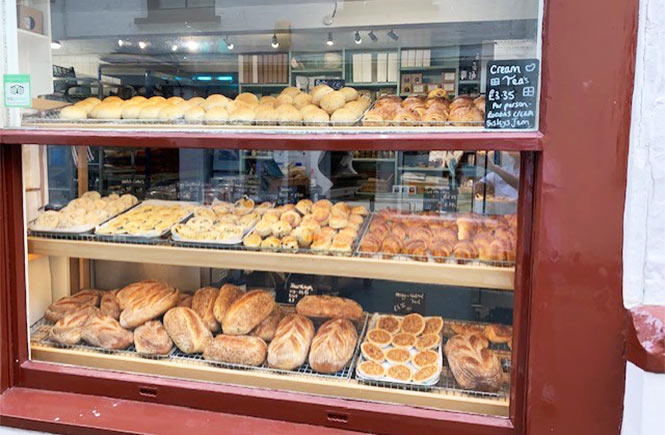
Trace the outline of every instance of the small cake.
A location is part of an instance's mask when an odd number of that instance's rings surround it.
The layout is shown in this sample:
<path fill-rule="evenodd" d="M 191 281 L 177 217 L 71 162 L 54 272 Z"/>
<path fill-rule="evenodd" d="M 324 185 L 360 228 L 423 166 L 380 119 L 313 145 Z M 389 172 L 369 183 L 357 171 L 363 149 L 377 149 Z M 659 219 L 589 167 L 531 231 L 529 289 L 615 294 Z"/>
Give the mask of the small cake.
<path fill-rule="evenodd" d="M 440 372 L 438 366 L 434 365 L 430 365 L 420 369 L 414 374 L 412 378 L 414 382 L 423 383 L 428 383 L 436 379 Z"/>
<path fill-rule="evenodd" d="M 393 336 L 391 344 L 396 347 L 401 348 L 410 348 L 415 345 L 417 340 L 415 335 L 407 333 L 402 332 Z"/>
<path fill-rule="evenodd" d="M 443 327 L 443 319 L 439 316 L 431 317 L 425 320 L 425 327 L 422 334 L 439 334 Z"/>
<path fill-rule="evenodd" d="M 385 356 L 384 352 L 381 347 L 373 343 L 369 342 L 364 342 L 361 346 L 361 351 L 365 359 L 379 363 L 381 363 L 385 360 Z"/>
<path fill-rule="evenodd" d="M 425 320 L 420 314 L 416 313 L 407 314 L 403 319 L 401 327 L 401 331 L 409 334 L 418 335 L 422 333 L 425 327 Z"/>
<path fill-rule="evenodd" d="M 400 320 L 398 317 L 390 315 L 385 315 L 380 317 L 377 323 L 377 328 L 385 330 L 390 333 L 393 334 L 398 332 L 400 327 Z"/>
<path fill-rule="evenodd" d="M 416 342 L 415 346 L 417 350 L 424 350 L 434 348 L 438 346 L 441 342 L 441 337 L 437 334 L 427 334 L 419 337 Z"/>
<path fill-rule="evenodd" d="M 384 367 L 380 364 L 370 360 L 364 361 L 358 365 L 358 370 L 364 377 L 369 378 L 378 379 L 384 377 L 386 373 Z"/>
<path fill-rule="evenodd" d="M 400 348 L 393 348 L 388 350 L 385 354 L 386 360 L 393 364 L 404 364 L 408 363 L 411 359 L 411 354 L 408 350 Z"/>
<path fill-rule="evenodd" d="M 373 329 L 367 333 L 367 339 L 368 341 L 377 345 L 381 347 L 386 347 L 391 343 L 392 339 L 392 335 L 385 330 L 377 329 Z"/>
<path fill-rule="evenodd" d="M 404 382 L 408 382 L 412 380 L 413 374 L 412 370 L 407 366 L 403 364 L 398 364 L 390 367 L 387 372 L 386 375 L 391 378 Z"/>
<path fill-rule="evenodd" d="M 439 360 L 439 355 L 436 351 L 432 350 L 424 350 L 419 352 L 414 356 L 412 360 L 412 364 L 417 368 L 421 368 L 427 366 L 437 364 L 438 358 Z"/>

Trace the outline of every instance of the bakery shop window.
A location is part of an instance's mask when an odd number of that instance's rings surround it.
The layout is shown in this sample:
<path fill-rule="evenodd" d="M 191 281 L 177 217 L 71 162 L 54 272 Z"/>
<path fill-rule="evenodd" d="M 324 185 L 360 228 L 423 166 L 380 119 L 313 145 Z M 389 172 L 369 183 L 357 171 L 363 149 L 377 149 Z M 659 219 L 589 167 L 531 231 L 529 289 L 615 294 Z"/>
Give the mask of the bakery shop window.
<path fill-rule="evenodd" d="M 318 2 L 256 2 L 227 5 L 220 1 L 147 1 L 147 7 L 128 6 L 126 1 L 93 6 L 80 1 L 43 5 L 44 28 L 39 30 L 49 38 L 30 38 L 27 31 L 18 31 L 18 49 L 21 73 L 31 74 L 32 95 L 40 98 L 34 103 L 16 104 L 24 127 L 146 129 L 158 126 L 170 129 L 203 131 L 225 129 L 283 131 L 372 130 L 537 130 L 540 89 L 540 45 L 542 2 L 535 0 L 506 0 L 490 4 L 467 2 L 452 7 L 444 2 L 418 1 L 407 5 L 397 0 Z"/>
<path fill-rule="evenodd" d="M 33 360 L 199 381 L 290 390 L 295 392 L 506 416 L 510 406 L 514 277 L 516 256 L 520 153 L 487 151 L 380 151 L 328 152 L 41 146 L 24 146 L 24 194 L 28 248 L 28 316 L 30 356 Z"/>

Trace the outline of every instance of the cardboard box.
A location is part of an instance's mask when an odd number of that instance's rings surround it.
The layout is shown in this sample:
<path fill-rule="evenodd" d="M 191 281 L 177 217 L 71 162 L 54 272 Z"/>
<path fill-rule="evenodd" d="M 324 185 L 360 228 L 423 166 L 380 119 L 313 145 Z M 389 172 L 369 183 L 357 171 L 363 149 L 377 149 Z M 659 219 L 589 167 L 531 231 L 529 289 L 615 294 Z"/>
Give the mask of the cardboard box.
<path fill-rule="evenodd" d="M 44 21 L 42 12 L 36 9 L 25 6 L 19 5 L 17 7 L 17 20 L 18 28 L 41 34 L 44 34 Z"/>

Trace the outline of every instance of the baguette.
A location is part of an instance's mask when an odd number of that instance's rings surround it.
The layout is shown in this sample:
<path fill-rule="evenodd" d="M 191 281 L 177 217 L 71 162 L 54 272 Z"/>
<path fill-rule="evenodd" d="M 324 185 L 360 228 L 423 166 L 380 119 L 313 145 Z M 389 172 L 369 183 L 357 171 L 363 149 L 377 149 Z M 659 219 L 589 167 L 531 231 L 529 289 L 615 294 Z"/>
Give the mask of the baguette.
<path fill-rule="evenodd" d="M 219 331 L 221 327 L 214 317 L 213 311 L 218 293 L 218 289 L 211 287 L 203 287 L 196 291 L 192 299 L 191 307 L 201 318 L 208 329 L 214 333 Z"/>
<path fill-rule="evenodd" d="M 121 312 L 119 305 L 117 301 L 117 296 L 118 290 L 105 291 L 101 299 L 100 308 L 101 314 L 110 316 L 117 320 L 118 320 Z"/>
<path fill-rule="evenodd" d="M 309 356 L 309 363 L 312 369 L 320 373 L 324 373 L 328 374 L 335 373 L 341 370 L 348 364 L 352 357 L 358 340 L 358 335 L 355 327 L 348 319 L 334 319 L 328 321 L 321 326 L 313 339 Z"/>
<path fill-rule="evenodd" d="M 46 311 L 44 316 L 48 321 L 56 322 L 61 319 L 66 315 L 87 306 L 98 306 L 99 302 L 99 291 L 92 289 L 86 289 L 78 292 L 73 295 L 64 297 L 49 306 Z"/>
<path fill-rule="evenodd" d="M 225 313 L 222 324 L 224 334 L 231 335 L 243 335 L 247 334 L 255 327 L 268 317 L 276 305 L 273 296 L 268 292 L 264 290 L 253 290 L 243 295 L 234 302 Z"/>
<path fill-rule="evenodd" d="M 252 330 L 251 335 L 258 337 L 267 342 L 269 342 L 273 339 L 278 325 L 283 315 L 282 308 L 277 304 L 270 315 L 262 322 Z"/>
<path fill-rule="evenodd" d="M 177 347 L 186 354 L 201 353 L 209 341 L 212 340 L 212 335 L 198 315 L 192 309 L 184 307 L 175 307 L 167 311 L 163 320 L 165 329 Z"/>
<path fill-rule="evenodd" d="M 268 355 L 267 359 L 270 367 L 287 370 L 292 370 L 302 365 L 307 357 L 314 333 L 314 327 L 312 321 L 306 317 L 296 314 L 291 314 L 283 318 L 278 325 L 275 335 L 268 348 Z"/>
<path fill-rule="evenodd" d="M 73 345 L 80 342 L 83 326 L 90 315 L 98 313 L 99 311 L 95 306 L 85 306 L 76 311 L 71 312 L 56 322 L 49 332 L 49 339 L 56 342 L 67 345 Z"/>
<path fill-rule="evenodd" d="M 81 339 L 91 345 L 107 349 L 118 350 L 125 349 L 131 345 L 133 341 L 133 333 L 123 328 L 116 319 L 109 316 L 105 316 L 100 313 L 93 313 L 88 318 L 83 326 L 81 334 Z"/>
<path fill-rule="evenodd" d="M 160 321 L 156 320 L 154 321 L 149 321 L 135 329 L 134 334 L 134 342 L 137 353 L 147 355 L 167 355 L 171 350 L 173 346 L 173 343 L 166 330 Z"/>
<path fill-rule="evenodd" d="M 216 361 L 234 364 L 239 364 L 253 366 L 259 366 L 265 361 L 267 352 L 267 345 L 263 340 L 257 337 L 247 336 L 236 336 L 220 334 L 208 343 L 203 352 L 203 357 L 208 360 Z"/>
<path fill-rule="evenodd" d="M 296 305 L 296 312 L 301 315 L 309 317 L 324 318 L 342 318 L 352 320 L 359 320 L 362 318 L 363 310 L 361 306 L 356 302 L 350 299 L 325 295 L 309 295 L 302 298 Z"/>
<path fill-rule="evenodd" d="M 213 314 L 218 323 L 222 323 L 226 312 L 236 299 L 237 299 L 244 294 L 238 286 L 226 283 L 220 289 L 214 304 Z"/>
<path fill-rule="evenodd" d="M 160 316 L 178 303 L 180 292 L 167 284 L 159 282 L 155 282 L 150 285 L 143 287 L 143 290 L 134 292 L 122 303 L 120 296 L 125 289 L 118 292 L 117 296 L 119 305 L 122 309 L 124 303 L 124 307 L 120 315 L 120 324 L 125 328 L 132 329 Z"/>

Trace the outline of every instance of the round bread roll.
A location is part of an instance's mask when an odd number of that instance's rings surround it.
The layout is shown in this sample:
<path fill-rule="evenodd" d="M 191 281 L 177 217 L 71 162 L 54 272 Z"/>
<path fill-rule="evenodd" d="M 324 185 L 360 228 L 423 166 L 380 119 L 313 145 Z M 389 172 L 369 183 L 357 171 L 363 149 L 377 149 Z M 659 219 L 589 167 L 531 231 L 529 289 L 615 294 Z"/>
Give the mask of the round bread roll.
<path fill-rule="evenodd" d="M 342 107 L 338 109 L 331 115 L 330 120 L 333 122 L 351 122 L 355 121 L 358 117 L 355 113 L 347 108 Z"/>
<path fill-rule="evenodd" d="M 83 102 L 87 102 L 96 104 L 100 104 L 102 102 L 99 98 L 95 97 L 89 97 L 85 99 L 84 98 Z"/>
<path fill-rule="evenodd" d="M 97 103 L 90 101 L 83 100 L 78 102 L 74 104 L 74 106 L 82 110 L 86 113 L 86 115 L 90 113 L 94 106 L 95 106 L 99 103 Z"/>
<path fill-rule="evenodd" d="M 311 88 L 309 92 L 312 95 L 314 95 L 318 90 L 329 86 L 324 84 L 320 84 Z"/>
<path fill-rule="evenodd" d="M 306 106 L 311 104 L 312 100 L 312 95 L 305 93 L 300 93 L 293 98 L 293 105 L 299 110 Z"/>
<path fill-rule="evenodd" d="M 138 95 L 133 97 L 129 100 L 127 101 L 134 102 L 146 102 L 147 100 L 147 98 L 143 96 Z"/>
<path fill-rule="evenodd" d="M 219 106 L 215 106 L 205 112 L 204 119 L 207 121 L 225 121 L 229 119 L 229 115 L 225 108 Z"/>
<path fill-rule="evenodd" d="M 246 122 L 252 122 L 255 118 L 255 113 L 252 109 L 245 107 L 240 107 L 232 112 L 229 116 L 229 120 L 233 121 Z M 257 102 L 258 104 L 258 99 Z"/>
<path fill-rule="evenodd" d="M 281 113 L 291 111 L 294 110 L 298 111 L 297 110 L 293 105 L 289 104 L 282 104 L 277 107 L 276 110 L 279 114 L 283 114 Z"/>
<path fill-rule="evenodd" d="M 187 101 L 190 105 L 190 107 L 200 106 L 204 104 L 206 100 L 202 97 L 198 96 L 188 99 Z"/>
<path fill-rule="evenodd" d="M 117 102 L 121 102 L 123 101 L 120 97 L 116 96 L 108 96 L 101 101 L 104 103 Z"/>
<path fill-rule="evenodd" d="M 123 107 L 121 115 L 123 119 L 138 119 L 141 111 L 144 106 L 144 104 L 136 103 L 135 104 L 131 104 L 124 107 Z"/>
<path fill-rule="evenodd" d="M 327 113 L 323 109 L 316 108 L 316 110 L 310 110 L 303 114 L 303 121 L 311 123 L 319 123 L 323 122 L 327 123 L 329 121 L 329 117 Z"/>
<path fill-rule="evenodd" d="M 332 91 L 324 95 L 320 101 L 320 107 L 331 115 L 334 112 L 338 109 L 343 107 L 346 102 L 344 95 L 338 91 Z"/>
<path fill-rule="evenodd" d="M 363 111 L 369 107 L 371 103 L 369 99 L 370 98 L 368 98 L 364 96 L 359 96 L 356 102 L 360 103 L 363 107 Z"/>
<path fill-rule="evenodd" d="M 355 88 L 349 87 L 342 87 L 339 91 L 340 93 L 344 95 L 345 99 L 346 102 L 355 101 L 358 97 L 358 93 Z"/>
<path fill-rule="evenodd" d="M 160 103 L 166 101 L 166 100 L 164 97 L 160 96 L 154 96 L 152 97 L 151 97 L 147 100 L 151 103 Z"/>
<path fill-rule="evenodd" d="M 167 120 L 174 120 L 183 117 L 185 112 L 185 108 L 175 104 L 171 104 L 161 108 L 158 114 L 158 119 Z"/>
<path fill-rule="evenodd" d="M 96 110 L 95 115 L 96 119 L 121 119 L 122 112 L 122 108 L 116 104 L 111 104 L 103 103 L 96 106 L 97 112 Z"/>
<path fill-rule="evenodd" d="M 255 118 L 257 121 L 268 122 L 276 122 L 279 116 L 279 112 L 270 105 L 259 105 L 255 113 Z"/>
<path fill-rule="evenodd" d="M 213 94 L 208 96 L 205 101 L 203 105 L 204 109 L 207 111 L 213 108 L 213 107 L 217 107 L 226 108 L 230 100 L 223 95 L 219 94 Z"/>
<path fill-rule="evenodd" d="M 167 99 L 166 98 L 166 102 L 170 104 L 178 104 L 183 102 L 184 100 L 184 99 L 178 96 L 173 96 Z"/>
<path fill-rule="evenodd" d="M 344 107 L 345 108 L 349 110 L 358 116 L 359 116 L 364 112 L 365 108 L 362 102 L 361 102 L 357 100 L 346 103 Z"/>
<path fill-rule="evenodd" d="M 239 109 L 240 108 L 246 108 L 253 109 L 253 107 L 248 104 L 241 101 L 231 100 L 230 100 L 225 108 L 229 114 Z"/>
<path fill-rule="evenodd" d="M 281 124 L 288 124 L 302 121 L 302 114 L 294 107 L 290 105 L 284 105 L 279 107 L 285 107 L 286 109 L 281 111 L 277 110 L 279 112 L 278 117 L 278 122 Z"/>
<path fill-rule="evenodd" d="M 204 109 L 202 107 L 198 106 L 193 106 L 195 107 L 191 107 L 184 113 L 185 120 L 190 121 L 199 121 L 204 119 L 206 113 Z"/>
<path fill-rule="evenodd" d="M 288 86 L 281 91 L 280 95 L 287 95 L 291 97 L 292 98 L 294 98 L 302 92 L 297 87 L 289 86 Z"/>
<path fill-rule="evenodd" d="M 270 95 L 266 95 L 262 96 L 259 102 L 259 105 L 269 105 L 272 107 L 276 106 L 277 99 L 274 97 Z"/>
<path fill-rule="evenodd" d="M 252 93 L 245 92 L 238 95 L 235 99 L 236 101 L 240 101 L 245 103 L 253 107 L 258 106 L 259 102 L 258 97 Z"/>
<path fill-rule="evenodd" d="M 312 104 L 308 104 L 300 109 L 301 112 L 304 116 L 306 112 L 313 110 L 319 110 L 321 109 L 317 106 Z"/>
<path fill-rule="evenodd" d="M 163 105 L 159 104 L 147 104 L 141 108 L 138 118 L 141 119 L 158 119 L 158 115 Z"/>
<path fill-rule="evenodd" d="M 315 87 L 315 90 L 313 90 L 312 95 L 312 103 L 316 105 L 320 105 L 320 103 L 323 97 L 329 93 L 334 92 L 334 90 L 328 86 L 327 85 L 323 85 L 320 87 Z"/>
<path fill-rule="evenodd" d="M 294 101 L 292 97 L 290 95 L 286 94 L 280 94 L 277 98 L 277 106 L 281 105 L 286 104 L 292 105 Z"/>
<path fill-rule="evenodd" d="M 76 106 L 74 105 L 72 106 L 67 106 L 61 109 L 60 114 L 60 119 L 87 119 L 87 114 L 85 109 Z"/>

